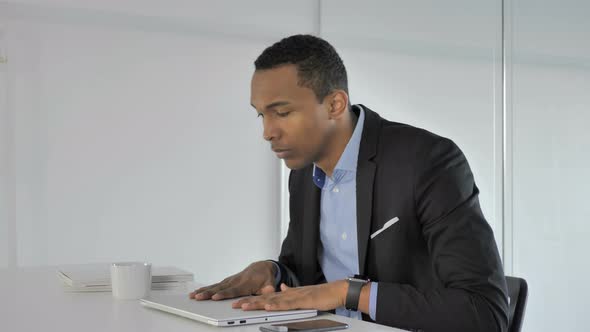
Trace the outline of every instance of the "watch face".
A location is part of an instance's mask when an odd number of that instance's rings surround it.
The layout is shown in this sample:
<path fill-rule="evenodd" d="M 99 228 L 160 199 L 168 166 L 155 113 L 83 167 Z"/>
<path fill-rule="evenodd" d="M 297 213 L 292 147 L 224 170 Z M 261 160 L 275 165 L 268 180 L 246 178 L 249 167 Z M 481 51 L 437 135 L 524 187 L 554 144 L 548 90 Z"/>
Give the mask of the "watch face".
<path fill-rule="evenodd" d="M 348 278 L 348 280 L 352 282 L 367 283 L 368 281 L 369 280 L 354 278 Z"/>

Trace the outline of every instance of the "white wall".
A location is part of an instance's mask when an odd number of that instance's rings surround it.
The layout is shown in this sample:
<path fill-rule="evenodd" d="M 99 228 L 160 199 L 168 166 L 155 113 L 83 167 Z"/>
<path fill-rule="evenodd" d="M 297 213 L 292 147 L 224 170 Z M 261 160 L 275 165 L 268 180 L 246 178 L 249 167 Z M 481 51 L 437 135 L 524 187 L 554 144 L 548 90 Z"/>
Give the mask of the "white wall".
<path fill-rule="evenodd" d="M 476 3 L 467 0 L 407 2 L 403 4 L 391 1 L 328 1 L 322 1 L 321 35 L 337 47 L 348 69 L 351 99 L 352 103 L 362 103 L 389 120 L 411 124 L 453 139 L 463 150 L 469 161 L 481 192 L 480 201 L 484 214 L 494 230 L 500 250 L 502 243 L 502 183 L 501 164 L 502 160 L 501 101 L 501 7 L 497 0 L 480 1 Z"/>
<path fill-rule="evenodd" d="M 510 35 L 512 66 L 509 95 L 513 142 L 512 147 L 513 184 L 512 261 L 514 273 L 528 280 L 530 295 L 523 331 L 550 331 L 587 330 L 590 325 L 587 300 L 590 296 L 588 246 L 590 235 L 590 206 L 587 201 L 590 196 L 590 133 L 587 128 L 590 123 L 590 20 L 590 4 L 586 1 L 525 1 L 510 1 L 512 31 Z"/>
<path fill-rule="evenodd" d="M 198 279 L 209 283 L 235 271 L 254 259 L 275 257 L 279 249 L 279 205 L 285 201 L 286 188 L 280 189 L 279 164 L 261 138 L 261 127 L 249 105 L 249 81 L 255 57 L 269 44 L 293 33 L 318 33 L 336 46 L 348 68 L 352 103 L 364 103 L 388 119 L 420 126 L 455 140 L 469 159 L 478 184 L 483 211 L 494 230 L 508 273 L 526 278 L 531 291 L 523 331 L 556 331 L 590 325 L 583 300 L 590 295 L 586 279 L 590 269 L 585 253 L 590 232 L 588 203 L 590 135 L 587 130 L 590 83 L 589 7 L 586 1 L 505 1 L 503 27 L 501 1 L 427 0 L 410 2 L 333 0 L 288 2 L 265 1 L 128 1 L 20 0 L 0 3 L 0 54 L 5 53 L 10 62 L 0 65 L 0 266 L 22 266 L 147 258 L 156 264 L 175 264 L 194 271 Z M 502 45 L 506 46 L 505 68 L 502 63 Z M 505 69 L 506 95 L 502 92 Z"/>
<path fill-rule="evenodd" d="M 261 2 L 259 7 L 245 6 L 235 8 L 236 2 L 179 2 L 164 6 L 159 2 L 114 2 L 22 1 L 0 4 L 5 20 L 12 25 L 15 52 L 21 51 L 23 73 L 16 74 L 13 105 L 16 123 L 17 162 L 18 264 L 58 263 L 62 257 L 106 259 L 96 249 L 80 257 L 68 253 L 69 245 L 62 246 L 60 233 L 66 230 L 83 233 L 88 226 L 71 230 L 73 220 L 103 212 L 114 226 L 129 218 L 137 221 L 153 213 L 130 208 L 124 201 L 133 197 L 137 204 L 152 206 L 163 198 L 153 193 L 137 195 L 147 179 L 162 181 L 170 191 L 186 184 L 185 178 L 198 162 L 186 163 L 186 150 L 177 153 L 181 161 L 155 161 L 150 149 L 138 154 L 137 148 L 149 139 L 163 151 L 205 137 L 194 133 L 174 140 L 166 134 L 188 125 L 194 114 L 210 115 L 183 111 L 191 105 L 221 108 L 218 98 L 223 86 L 203 82 L 193 90 L 207 93 L 190 97 L 191 89 L 183 90 L 198 76 L 218 76 L 219 68 L 209 64 L 223 64 L 222 54 L 250 54 L 250 58 L 226 56 L 243 75 L 237 83 L 229 70 L 223 78 L 236 83 L 232 95 L 245 101 L 251 60 L 267 44 L 287 34 L 316 31 L 321 20 L 321 35 L 333 42 L 341 52 L 350 72 L 352 100 L 366 104 L 390 119 L 422 126 L 453 139 L 462 147 L 471 162 L 481 191 L 482 207 L 497 234 L 501 224 L 498 220 L 499 201 L 498 154 L 497 82 L 499 45 L 498 5 L 490 0 L 482 8 L 463 1 L 443 6 L 434 1 L 400 7 L 390 2 L 376 1 L 367 6 L 352 2 L 322 1 L 318 12 L 317 2 L 308 1 L 285 10 L 273 2 Z M 158 137 L 150 138 L 162 120 L 161 105 L 174 105 L 175 110 L 165 113 L 170 128 Z M 155 164 L 144 174 L 129 176 L 124 169 L 135 170 L 139 159 Z M 173 169 L 178 162 L 186 167 L 175 173 L 177 183 L 161 174 L 161 169 Z M 89 176 L 97 179 L 90 183 L 92 197 L 80 196 L 78 191 L 89 186 L 83 179 Z M 121 197 L 111 196 L 116 187 L 107 185 L 111 181 L 128 188 Z M 458 6 L 478 16 L 451 15 Z M 416 29 L 414 17 L 430 24 L 430 28 Z M 96 204 L 106 196 L 122 206 Z M 177 195 L 185 199 L 207 190 L 190 188 L 197 191 Z M 79 211 L 68 211 L 74 198 L 78 198 Z M 128 119 L 114 128 L 109 127 L 111 120 Z M 206 156 L 219 158 L 214 151 L 204 148 Z M 464 29 L 475 21 L 481 23 L 479 28 Z M 110 134 L 99 141 L 96 137 L 108 129 Z M 101 74 L 81 85 L 94 71 Z M 199 164 L 199 169 L 212 170 L 212 166 Z M 178 216 L 188 216 L 190 211 L 179 210 Z M 101 161 L 114 161 L 111 165 L 95 165 Z M 137 138 L 126 137 L 130 127 Z M 88 225 L 106 225 L 101 219 Z M 121 87 L 136 86 L 122 94 Z M 265 191 L 267 201 L 277 198 Z M 79 155 L 72 166 L 72 151 Z M 455 125 L 460 118 L 468 127 Z M 267 163 L 274 163 L 271 156 L 265 155 Z M 162 207 L 160 218 L 170 210 Z M 201 68 L 192 58 L 203 60 Z M 202 179 L 193 177 L 195 183 L 203 184 Z M 143 108 L 157 108 L 151 113 Z M 64 82 L 53 87 L 53 81 Z M 249 214 L 254 220 L 262 217 Z M 202 49 L 214 49 L 205 54 Z M 97 173 L 85 173 L 95 168 Z"/>
<path fill-rule="evenodd" d="M 471 164 L 481 191 L 480 199 L 484 213 L 493 227 L 499 247 L 503 249 L 506 273 L 526 278 L 531 289 L 523 331 L 551 331 L 572 329 L 590 325 L 584 301 L 590 294 L 586 279 L 590 269 L 585 252 L 588 247 L 590 210 L 586 201 L 590 194 L 589 155 L 590 141 L 587 126 L 590 121 L 590 46 L 588 42 L 590 6 L 584 1 L 506 1 L 504 18 L 505 44 L 502 40 L 502 3 L 498 1 L 405 2 L 377 1 L 362 2 L 324 0 L 321 12 L 321 35 L 336 45 L 349 69 L 352 102 L 362 102 L 390 119 L 421 126 L 454 139 L 463 149 Z M 502 46 L 506 46 L 506 109 L 502 107 L 503 99 Z M 502 131 L 504 119 L 508 132 Z"/>
<path fill-rule="evenodd" d="M 12 179 L 2 180 L 16 182 L 16 190 L 2 192 L 15 197 L 15 219 L 3 212 L 2 230 L 16 228 L 16 242 L 6 252 L 16 251 L 18 266 L 144 259 L 160 264 L 174 264 L 194 271 L 198 280 L 211 282 L 237 271 L 253 260 L 276 257 L 279 249 L 279 163 L 262 139 L 261 125 L 249 103 L 249 83 L 255 57 L 269 44 L 286 35 L 315 31 L 317 3 L 308 1 L 279 6 L 270 0 L 244 4 L 226 1 L 170 2 L 101 2 L 82 4 L 72 2 L 22 1 L 0 3 L 0 23 L 5 33 L 6 51 L 10 60 L 7 67 L 8 105 L 2 112 L 2 119 L 13 119 L 12 123 L 2 123 L 2 138 L 13 132 L 2 144 L 3 171 L 11 164 L 15 171 Z"/>
<path fill-rule="evenodd" d="M 14 259 L 14 237 L 10 227 L 14 224 L 7 221 L 12 218 L 9 209 L 11 205 L 13 190 L 11 181 L 12 177 L 8 174 L 12 172 L 9 160 L 10 151 L 11 129 L 11 120 L 8 113 L 6 101 L 7 97 L 6 59 L 5 48 L 4 27 L 0 25 L 0 244 L 0 267 L 9 266 Z"/>

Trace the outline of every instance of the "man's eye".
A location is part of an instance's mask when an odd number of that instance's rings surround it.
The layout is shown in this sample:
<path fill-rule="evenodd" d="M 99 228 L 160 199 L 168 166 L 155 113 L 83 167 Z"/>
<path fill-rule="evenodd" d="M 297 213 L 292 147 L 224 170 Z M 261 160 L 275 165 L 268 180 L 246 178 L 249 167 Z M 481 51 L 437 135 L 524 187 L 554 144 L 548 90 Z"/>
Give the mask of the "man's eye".
<path fill-rule="evenodd" d="M 286 117 L 292 112 L 284 112 L 280 113 L 278 113 L 276 114 L 280 117 Z"/>

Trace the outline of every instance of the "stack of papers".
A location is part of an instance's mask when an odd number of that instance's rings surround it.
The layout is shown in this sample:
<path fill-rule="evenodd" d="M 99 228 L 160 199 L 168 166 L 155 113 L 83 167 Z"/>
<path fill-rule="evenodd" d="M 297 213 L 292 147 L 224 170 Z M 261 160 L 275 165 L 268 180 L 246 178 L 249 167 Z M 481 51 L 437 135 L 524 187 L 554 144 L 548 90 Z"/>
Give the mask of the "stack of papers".
<path fill-rule="evenodd" d="M 71 265 L 59 267 L 57 274 L 63 285 L 65 291 L 82 292 L 111 292 L 110 269 L 110 264 L 85 264 L 83 265 Z M 187 282 L 192 282 L 194 278 L 193 274 L 184 270 L 174 267 L 162 267 L 152 266 L 152 290 L 163 290 L 184 288 Z"/>

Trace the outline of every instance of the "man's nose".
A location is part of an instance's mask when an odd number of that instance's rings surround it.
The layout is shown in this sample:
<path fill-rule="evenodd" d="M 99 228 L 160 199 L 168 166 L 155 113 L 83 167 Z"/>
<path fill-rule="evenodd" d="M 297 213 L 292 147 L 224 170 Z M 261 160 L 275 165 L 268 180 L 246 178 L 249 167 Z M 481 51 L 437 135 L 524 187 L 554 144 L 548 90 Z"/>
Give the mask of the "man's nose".
<path fill-rule="evenodd" d="M 272 122 L 265 119 L 264 122 L 263 136 L 264 140 L 269 141 L 276 140 L 279 134 L 279 129 Z"/>

